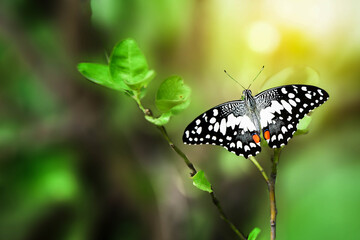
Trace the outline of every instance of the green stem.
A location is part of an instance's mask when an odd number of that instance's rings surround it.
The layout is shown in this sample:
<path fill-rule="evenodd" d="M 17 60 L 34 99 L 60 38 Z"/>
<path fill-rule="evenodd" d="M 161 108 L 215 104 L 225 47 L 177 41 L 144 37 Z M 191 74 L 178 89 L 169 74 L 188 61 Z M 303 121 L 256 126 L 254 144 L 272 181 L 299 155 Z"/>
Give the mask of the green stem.
<path fill-rule="evenodd" d="M 135 101 L 140 109 L 141 109 L 144 114 L 148 115 L 145 108 L 143 107 L 139 97 L 137 93 L 135 93 L 137 94 L 131 97 L 135 100 Z"/>
<path fill-rule="evenodd" d="M 269 179 L 266 173 L 262 167 L 255 158 L 256 157 L 250 156 L 249 158 L 258 169 L 262 175 L 266 183 L 269 185 Z"/>
<path fill-rule="evenodd" d="M 185 163 L 191 171 L 191 177 L 193 177 L 197 172 L 197 171 L 194 166 L 183 152 L 172 142 L 168 135 L 166 130 L 164 126 L 157 126 L 157 127 L 160 131 L 165 139 L 174 151 L 183 159 Z"/>
<path fill-rule="evenodd" d="M 266 173 L 262 167 L 255 158 L 256 157 L 250 156 L 249 158 L 258 169 L 261 173 L 264 179 L 268 186 L 269 193 L 270 207 L 270 219 L 271 235 L 270 239 L 275 240 L 276 234 L 276 222 L 277 210 L 276 205 L 275 190 L 275 186 L 277 174 L 277 168 L 279 160 L 279 156 L 282 148 L 278 148 L 274 150 L 274 155 L 272 159 L 272 167 L 271 171 L 270 178 L 268 177 Z"/>
<path fill-rule="evenodd" d="M 228 219 L 223 211 L 218 199 L 216 197 L 213 190 L 213 192 L 210 193 L 212 200 L 214 204 L 217 208 L 219 212 L 221 218 L 227 223 L 240 239 L 244 240 L 248 240 L 247 239 L 235 226 L 232 222 Z"/>
<path fill-rule="evenodd" d="M 172 141 L 167 133 L 167 132 L 164 126 L 157 126 L 157 127 L 160 131 L 165 139 L 173 150 L 182 158 L 187 166 L 191 171 L 190 175 L 192 177 L 198 172 L 192 163 L 187 157 Z M 219 201 L 216 197 L 213 190 L 210 194 L 212 201 L 217 208 L 221 218 L 224 220 L 241 240 L 247 240 L 247 239 L 244 234 L 240 232 L 232 222 L 228 219 L 223 211 Z M 142 106 L 141 102 L 137 96 L 135 96 L 134 99 L 137 103 L 139 107 L 144 113 L 145 115 L 153 117 L 152 113 L 150 109 L 146 109 Z"/>
<path fill-rule="evenodd" d="M 278 148 L 274 150 L 274 155 L 272 159 L 272 167 L 269 184 L 269 189 L 270 209 L 270 216 L 271 236 L 270 240 L 275 240 L 276 236 L 276 222 L 277 210 L 276 205 L 275 190 L 275 186 L 277 174 L 277 170 L 279 159 L 280 153 L 282 149 L 283 148 Z"/>

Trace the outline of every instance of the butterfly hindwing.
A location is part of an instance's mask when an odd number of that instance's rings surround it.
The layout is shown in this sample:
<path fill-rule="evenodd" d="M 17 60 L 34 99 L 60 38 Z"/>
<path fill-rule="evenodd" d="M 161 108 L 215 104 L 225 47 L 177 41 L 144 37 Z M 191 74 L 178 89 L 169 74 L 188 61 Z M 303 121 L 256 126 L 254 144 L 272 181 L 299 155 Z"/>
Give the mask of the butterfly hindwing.
<path fill-rule="evenodd" d="M 259 116 L 264 138 L 267 140 L 269 146 L 273 148 L 278 148 L 288 143 L 297 129 L 297 126 L 300 120 L 308 113 L 325 102 L 329 97 L 328 93 L 324 90 L 315 86 L 305 85 L 288 85 L 270 89 L 269 89 L 260 93 L 254 97 L 259 111 Z"/>
<path fill-rule="evenodd" d="M 260 136 L 255 127 L 253 122 L 248 114 L 244 101 L 238 100 L 240 101 L 232 101 L 217 106 L 207 111 L 196 118 L 188 125 L 184 132 L 183 141 L 186 144 L 209 144 L 222 146 L 229 151 L 241 156 L 247 157 L 251 155 L 254 156 L 261 151 L 260 143 L 255 141 L 254 135 Z"/>

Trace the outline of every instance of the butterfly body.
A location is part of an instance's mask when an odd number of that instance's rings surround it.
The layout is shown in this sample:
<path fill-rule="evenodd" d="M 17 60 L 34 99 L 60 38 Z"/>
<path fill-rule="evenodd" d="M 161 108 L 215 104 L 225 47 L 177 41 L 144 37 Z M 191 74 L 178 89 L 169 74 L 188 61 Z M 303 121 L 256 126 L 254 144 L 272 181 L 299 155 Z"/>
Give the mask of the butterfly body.
<path fill-rule="evenodd" d="M 209 144 L 222 146 L 229 151 L 244 157 L 254 156 L 261 151 L 260 142 L 261 132 L 270 147 L 274 148 L 278 148 L 288 143 L 297 129 L 297 125 L 304 116 L 315 108 L 319 106 L 327 100 L 329 96 L 325 90 L 314 86 L 306 85 L 287 85 L 266 90 L 254 96 L 248 88 L 243 91 L 243 100 L 237 100 L 224 103 L 217 106 L 205 112 L 193 120 L 184 131 L 183 140 L 184 144 Z"/>

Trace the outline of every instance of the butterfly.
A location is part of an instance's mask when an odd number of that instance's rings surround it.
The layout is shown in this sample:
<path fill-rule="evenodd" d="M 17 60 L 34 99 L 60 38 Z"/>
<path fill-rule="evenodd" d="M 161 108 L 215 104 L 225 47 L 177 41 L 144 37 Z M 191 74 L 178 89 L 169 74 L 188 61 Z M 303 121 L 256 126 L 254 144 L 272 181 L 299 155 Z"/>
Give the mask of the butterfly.
<path fill-rule="evenodd" d="M 285 85 L 266 90 L 252 97 L 252 91 L 246 88 L 243 92 L 243 100 L 238 100 L 226 102 L 212 108 L 202 114 L 193 120 L 186 128 L 183 135 L 183 142 L 186 144 L 207 144 L 218 145 L 235 154 L 246 158 L 257 155 L 261 151 L 260 140 L 261 133 L 270 148 L 279 148 L 287 144 L 297 130 L 297 126 L 300 120 L 308 113 L 328 100 L 329 94 L 324 90 L 315 86 L 307 85 Z"/>

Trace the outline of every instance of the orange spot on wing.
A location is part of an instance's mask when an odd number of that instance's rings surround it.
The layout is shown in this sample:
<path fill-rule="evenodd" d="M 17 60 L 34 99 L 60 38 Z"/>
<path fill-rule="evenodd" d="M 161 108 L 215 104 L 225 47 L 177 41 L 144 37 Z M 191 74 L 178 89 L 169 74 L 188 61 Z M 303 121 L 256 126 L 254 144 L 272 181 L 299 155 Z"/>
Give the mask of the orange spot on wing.
<path fill-rule="evenodd" d="M 267 140 L 271 139 L 270 138 L 270 132 L 268 130 L 264 132 L 264 138 Z"/>
<path fill-rule="evenodd" d="M 259 135 L 255 134 L 252 136 L 254 141 L 256 142 L 254 143 L 259 143 L 260 141 L 260 139 Z"/>

